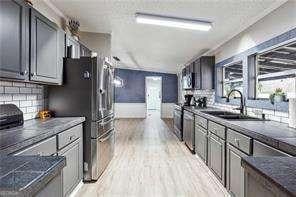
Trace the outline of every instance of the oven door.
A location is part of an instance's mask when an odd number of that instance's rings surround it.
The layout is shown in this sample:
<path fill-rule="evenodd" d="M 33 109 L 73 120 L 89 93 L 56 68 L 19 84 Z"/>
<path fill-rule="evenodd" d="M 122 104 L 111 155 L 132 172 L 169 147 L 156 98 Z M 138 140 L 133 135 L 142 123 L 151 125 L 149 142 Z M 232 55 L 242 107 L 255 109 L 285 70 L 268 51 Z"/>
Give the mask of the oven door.
<path fill-rule="evenodd" d="M 91 140 L 92 158 L 92 180 L 97 180 L 104 171 L 110 162 L 114 155 L 115 134 L 114 129 L 113 129 L 108 132 L 99 138 Z"/>
<path fill-rule="evenodd" d="M 174 111 L 174 128 L 180 131 L 181 131 L 182 128 L 180 127 L 182 126 L 181 123 L 182 122 L 181 117 L 181 111 L 176 109 Z"/>

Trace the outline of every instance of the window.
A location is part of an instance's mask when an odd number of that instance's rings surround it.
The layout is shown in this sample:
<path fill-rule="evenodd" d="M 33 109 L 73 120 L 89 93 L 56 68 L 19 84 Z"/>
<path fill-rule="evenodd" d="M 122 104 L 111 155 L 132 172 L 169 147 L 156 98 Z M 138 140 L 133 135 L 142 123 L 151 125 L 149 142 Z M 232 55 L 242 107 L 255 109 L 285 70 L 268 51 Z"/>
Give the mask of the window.
<path fill-rule="evenodd" d="M 234 63 L 223 67 L 222 73 L 223 77 L 222 81 L 223 87 L 223 97 L 225 97 L 229 94 L 231 90 L 236 89 L 241 91 L 242 93 L 243 91 L 243 67 L 242 62 L 237 62 L 239 63 Z M 236 92 L 234 92 L 233 95 L 235 97 L 239 97 L 240 95 Z"/>
<path fill-rule="evenodd" d="M 268 99 L 271 94 L 275 92 L 276 89 L 281 89 L 283 93 L 287 94 L 289 92 L 295 91 L 296 57 L 296 42 L 294 42 L 257 55 L 256 58 L 256 70 L 255 68 L 256 76 L 256 98 L 261 99 Z"/>

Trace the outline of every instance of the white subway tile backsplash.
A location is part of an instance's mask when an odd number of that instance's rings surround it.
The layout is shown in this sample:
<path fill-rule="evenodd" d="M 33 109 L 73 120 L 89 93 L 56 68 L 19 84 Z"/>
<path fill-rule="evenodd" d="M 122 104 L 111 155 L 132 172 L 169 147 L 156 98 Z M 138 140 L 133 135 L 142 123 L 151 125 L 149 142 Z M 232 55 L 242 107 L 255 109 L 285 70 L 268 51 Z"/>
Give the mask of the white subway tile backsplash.
<path fill-rule="evenodd" d="M 12 86 L 12 82 L 8 81 L 0 81 L 0 86 Z"/>
<path fill-rule="evenodd" d="M 27 113 L 30 113 L 37 112 L 37 106 L 33 106 L 31 107 L 27 107 Z"/>
<path fill-rule="evenodd" d="M 19 93 L 20 90 L 19 87 L 4 87 L 4 93 L 10 94 Z"/>
<path fill-rule="evenodd" d="M 27 100 L 37 100 L 39 95 L 35 94 L 27 94 L 26 97 Z M 41 94 L 40 96 L 42 96 Z"/>
<path fill-rule="evenodd" d="M 32 101 L 20 101 L 20 107 L 28 107 L 32 106 Z"/>
<path fill-rule="evenodd" d="M 275 116 L 278 116 L 288 118 L 289 116 L 289 114 L 284 112 L 275 111 Z"/>
<path fill-rule="evenodd" d="M 40 110 L 44 110 L 46 105 L 47 100 L 44 96 L 44 86 L 42 85 L 33 84 L 20 82 L 1 81 L 0 79 L 0 104 L 12 103 L 13 104 L 17 105 L 24 114 L 24 119 L 26 120 L 36 118 L 38 113 Z"/>
<path fill-rule="evenodd" d="M 32 93 L 39 94 L 43 93 L 42 92 L 42 89 L 40 88 L 33 88 L 32 91 Z"/>
<path fill-rule="evenodd" d="M 13 94 L 13 100 L 19 100 L 17 101 L 22 100 L 26 100 L 27 98 L 25 94 Z"/>
<path fill-rule="evenodd" d="M 4 102 L 5 101 L 12 101 L 12 95 L 10 94 L 0 94 L 0 101 Z"/>
<path fill-rule="evenodd" d="M 32 93 L 32 89 L 27 87 L 23 88 L 20 88 L 20 93 Z"/>
<path fill-rule="evenodd" d="M 24 87 L 27 85 L 25 83 L 19 82 L 13 82 L 12 86 L 13 85 L 15 87 Z"/>

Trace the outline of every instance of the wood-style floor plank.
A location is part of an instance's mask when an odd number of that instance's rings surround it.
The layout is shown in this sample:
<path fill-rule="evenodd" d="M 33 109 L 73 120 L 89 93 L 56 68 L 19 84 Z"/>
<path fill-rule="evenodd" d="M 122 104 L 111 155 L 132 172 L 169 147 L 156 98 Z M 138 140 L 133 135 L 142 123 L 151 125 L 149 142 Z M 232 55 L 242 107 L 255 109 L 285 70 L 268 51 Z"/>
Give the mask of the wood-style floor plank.
<path fill-rule="evenodd" d="M 182 142 L 181 143 L 172 132 L 172 120 L 161 120 L 157 115 L 152 113 L 147 119 L 120 119 L 115 121 L 116 133 L 116 141 L 115 156 L 106 170 L 97 182 L 85 184 L 79 191 L 76 196 L 125 197 L 216 197 L 229 196 L 225 189 L 198 157 L 190 153 Z"/>

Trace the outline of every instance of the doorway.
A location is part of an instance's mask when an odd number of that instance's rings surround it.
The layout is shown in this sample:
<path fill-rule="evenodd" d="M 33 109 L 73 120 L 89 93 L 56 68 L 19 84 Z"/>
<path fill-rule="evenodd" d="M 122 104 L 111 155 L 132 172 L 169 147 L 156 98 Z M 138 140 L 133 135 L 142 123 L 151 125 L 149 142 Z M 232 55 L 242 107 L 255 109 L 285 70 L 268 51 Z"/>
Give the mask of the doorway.
<path fill-rule="evenodd" d="M 150 116 L 154 115 L 160 117 L 161 111 L 162 92 L 162 77 L 158 76 L 147 76 L 145 81 L 146 87 L 146 105 L 147 115 Z"/>

